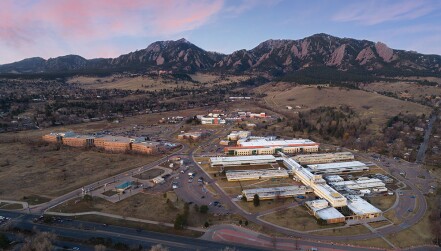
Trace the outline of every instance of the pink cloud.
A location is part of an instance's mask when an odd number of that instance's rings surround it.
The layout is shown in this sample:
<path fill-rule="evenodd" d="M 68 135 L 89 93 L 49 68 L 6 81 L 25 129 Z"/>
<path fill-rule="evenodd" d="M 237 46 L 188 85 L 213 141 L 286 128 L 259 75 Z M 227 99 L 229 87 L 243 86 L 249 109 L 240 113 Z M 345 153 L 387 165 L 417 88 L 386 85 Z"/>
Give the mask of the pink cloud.
<path fill-rule="evenodd" d="M 36 51 L 34 55 L 47 45 L 55 46 L 54 50 L 84 47 L 96 41 L 109 41 L 113 38 L 127 36 L 151 37 L 156 36 L 169 36 L 197 28 L 205 24 L 223 8 L 224 0 L 203 0 L 199 1 L 185 0 L 102 0 L 44 0 L 30 1 L 0 0 L 0 48 L 12 48 L 19 55 L 33 47 Z M 0 55 L 2 62 L 5 55 Z"/>
<path fill-rule="evenodd" d="M 335 14 L 332 18 L 335 21 L 349 22 L 352 21 L 358 22 L 367 25 L 373 25 L 389 21 L 406 20 L 412 20 L 426 15 L 440 8 L 441 6 L 439 2 L 427 1 L 416 1 L 412 0 L 398 1 L 392 1 L 392 3 L 376 0 L 378 1 L 357 1 L 356 3 L 352 4 Z"/>

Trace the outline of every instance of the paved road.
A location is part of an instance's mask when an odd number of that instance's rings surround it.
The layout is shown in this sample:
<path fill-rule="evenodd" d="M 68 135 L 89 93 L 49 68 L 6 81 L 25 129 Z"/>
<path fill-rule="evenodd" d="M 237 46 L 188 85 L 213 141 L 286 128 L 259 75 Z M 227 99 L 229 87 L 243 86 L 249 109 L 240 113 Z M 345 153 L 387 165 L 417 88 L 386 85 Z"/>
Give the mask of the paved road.
<path fill-rule="evenodd" d="M 432 131 L 432 129 L 433 125 L 437 118 L 437 114 L 435 112 L 430 119 L 428 125 L 428 126 L 425 132 L 423 144 L 422 142 L 421 144 L 416 157 L 416 163 L 424 163 L 425 156 L 429 142 Z"/>
<path fill-rule="evenodd" d="M 99 237 L 106 239 L 111 238 L 114 244 L 119 242 L 127 244 L 130 247 L 137 247 L 141 245 L 144 247 L 150 247 L 159 243 L 167 247 L 171 250 L 221 250 L 227 246 L 234 247 L 241 251 L 256 250 L 264 250 L 253 247 L 249 247 L 242 245 L 233 245 L 188 237 L 167 234 L 147 231 L 140 231 L 135 229 L 115 226 L 106 226 L 97 223 L 77 221 L 68 221 L 58 224 L 41 224 L 32 222 L 32 219 L 38 215 L 27 214 L 23 214 L 15 212 L 0 210 L 0 214 L 4 216 L 11 217 L 14 225 L 22 229 L 31 230 L 35 229 L 40 231 L 53 232 L 60 237 L 67 237 L 79 240 L 88 240 L 92 237 L 98 238 Z"/>

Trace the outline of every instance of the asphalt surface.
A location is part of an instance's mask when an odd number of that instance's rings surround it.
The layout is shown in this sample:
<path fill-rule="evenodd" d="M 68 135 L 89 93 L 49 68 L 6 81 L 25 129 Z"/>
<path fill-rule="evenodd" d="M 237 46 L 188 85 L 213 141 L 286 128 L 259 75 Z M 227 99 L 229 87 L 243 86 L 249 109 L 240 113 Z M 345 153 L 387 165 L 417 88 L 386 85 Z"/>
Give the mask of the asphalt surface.
<path fill-rule="evenodd" d="M 54 223 L 50 224 L 34 223 L 33 219 L 39 215 L 23 214 L 15 212 L 0 210 L 2 216 L 10 217 L 12 225 L 21 229 L 33 231 L 36 230 L 55 233 L 59 237 L 70 238 L 83 241 L 87 241 L 92 237 L 96 238 L 111 239 L 113 243 L 123 243 L 131 247 L 137 247 L 141 245 L 144 247 L 150 247 L 160 243 L 171 250 L 220 250 L 226 247 L 234 247 L 239 250 L 266 250 L 240 245 L 224 244 L 222 243 L 187 237 L 147 231 L 115 226 L 106 226 L 102 224 L 72 220 L 68 221 L 64 220 L 63 223 Z"/>

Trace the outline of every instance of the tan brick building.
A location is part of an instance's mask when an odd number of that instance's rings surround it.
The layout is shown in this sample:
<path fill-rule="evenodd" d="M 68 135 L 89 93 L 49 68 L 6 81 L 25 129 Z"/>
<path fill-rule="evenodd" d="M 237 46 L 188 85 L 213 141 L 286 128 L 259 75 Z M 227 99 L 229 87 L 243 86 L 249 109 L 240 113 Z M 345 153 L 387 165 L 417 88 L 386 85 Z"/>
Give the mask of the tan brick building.
<path fill-rule="evenodd" d="M 59 134 L 55 133 L 52 133 L 48 134 L 42 136 L 43 141 L 50 143 L 61 143 L 61 141 L 62 137 Z"/>
<path fill-rule="evenodd" d="M 158 152 L 159 143 L 155 142 L 148 141 L 146 142 L 138 142 L 132 143 L 132 151 L 137 153 L 146 154 L 153 154 L 157 152 Z"/>
<path fill-rule="evenodd" d="M 65 146 L 66 145 L 74 147 L 87 147 L 94 146 L 94 139 L 96 139 L 92 136 L 84 135 L 77 135 L 75 136 L 64 137 L 62 138 L 62 142 Z"/>
<path fill-rule="evenodd" d="M 107 151 L 116 152 L 126 152 L 131 150 L 131 145 L 133 140 L 127 137 L 117 136 L 103 136 L 105 137 L 96 138 L 94 143 L 96 147 L 101 148 L 102 148 Z"/>

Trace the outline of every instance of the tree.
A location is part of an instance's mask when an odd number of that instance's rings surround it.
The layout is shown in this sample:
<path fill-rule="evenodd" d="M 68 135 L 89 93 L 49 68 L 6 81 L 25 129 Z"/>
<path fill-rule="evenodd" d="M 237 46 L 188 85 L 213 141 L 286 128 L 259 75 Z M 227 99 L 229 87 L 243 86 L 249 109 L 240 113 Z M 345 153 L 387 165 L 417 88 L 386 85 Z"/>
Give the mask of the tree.
<path fill-rule="evenodd" d="M 200 213 L 205 214 L 207 213 L 209 209 L 207 205 L 202 205 L 201 207 L 200 205 L 199 211 Z"/>
<path fill-rule="evenodd" d="M 194 206 L 194 210 L 195 212 L 199 212 L 199 207 L 196 203 Z"/>
<path fill-rule="evenodd" d="M 260 199 L 258 194 L 255 194 L 253 199 L 253 203 L 255 207 L 259 206 L 260 204 Z"/>
<path fill-rule="evenodd" d="M 176 217 L 174 224 L 174 228 L 177 229 L 184 229 L 184 228 L 187 224 L 187 218 L 186 216 L 182 214 L 178 214 Z"/>
<path fill-rule="evenodd" d="M 248 220 L 245 220 L 245 221 L 244 225 L 247 226 L 248 226 L 249 223 Z"/>
<path fill-rule="evenodd" d="M 29 250 L 48 251 L 52 250 L 53 248 L 52 242 L 54 241 L 56 237 L 55 234 L 47 232 L 38 232 L 31 238 L 27 239 L 21 249 L 21 250 L 25 251 Z"/>
<path fill-rule="evenodd" d="M 105 246 L 102 244 L 97 244 L 99 245 L 95 245 L 94 248 L 95 251 L 105 251 L 106 250 L 106 246 Z"/>
<path fill-rule="evenodd" d="M 10 242 L 6 235 L 2 234 L 0 234 L 0 248 L 1 250 L 5 249 L 6 251 L 6 249 L 9 245 Z"/>
<path fill-rule="evenodd" d="M 205 228 L 208 228 L 209 226 L 209 222 L 206 221 L 204 225 Z"/>
<path fill-rule="evenodd" d="M 169 249 L 167 247 L 163 247 L 161 244 L 157 244 L 157 245 L 151 247 L 150 251 L 168 251 Z"/>

